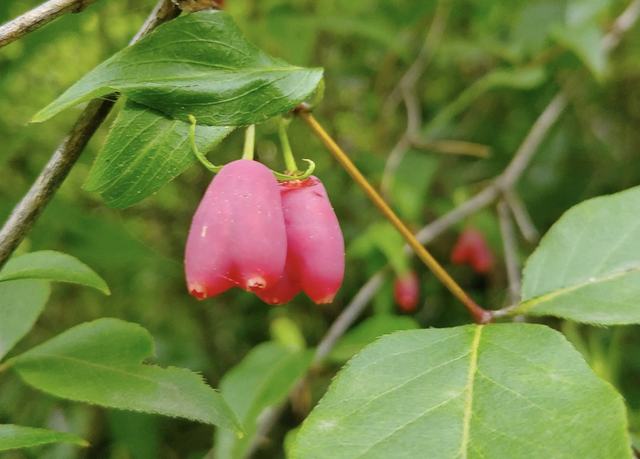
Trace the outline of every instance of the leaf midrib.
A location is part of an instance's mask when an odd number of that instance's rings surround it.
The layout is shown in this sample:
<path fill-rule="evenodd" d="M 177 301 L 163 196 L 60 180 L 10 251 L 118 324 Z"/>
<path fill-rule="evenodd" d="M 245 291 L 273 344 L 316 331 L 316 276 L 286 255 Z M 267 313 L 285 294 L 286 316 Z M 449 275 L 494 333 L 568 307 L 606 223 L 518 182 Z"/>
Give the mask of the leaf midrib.
<path fill-rule="evenodd" d="M 56 360 L 56 359 L 73 361 L 75 363 L 83 364 L 88 366 L 102 369 L 148 381 L 169 388 L 177 389 L 177 385 L 167 383 L 151 378 L 137 374 L 127 372 L 117 368 L 98 363 L 67 356 L 63 356 L 54 354 L 38 354 L 34 355 L 25 356 L 25 360 L 41 358 Z M 152 368 L 157 368 L 161 370 L 167 370 L 162 368 L 153 366 L 145 365 L 141 363 L 130 363 L 122 366 L 127 366 L 143 368 L 147 367 Z M 20 364 L 21 359 L 17 358 L 15 363 Z"/>
<path fill-rule="evenodd" d="M 461 444 L 459 455 L 462 459 L 467 459 L 469 443 L 470 443 L 470 427 L 472 415 L 473 401 L 473 391 L 475 376 L 478 369 L 477 364 L 478 352 L 483 325 L 478 325 L 476 329 L 471 349 L 471 357 L 465 390 L 467 393 L 465 403 Z"/>
<path fill-rule="evenodd" d="M 595 279 L 594 281 L 589 280 L 553 291 L 533 298 L 522 303 L 512 311 L 512 314 L 521 314 L 525 313 L 534 307 L 542 303 L 548 302 L 560 296 L 567 294 L 585 287 L 599 284 L 611 281 L 623 276 L 640 271 L 640 265 L 638 266 Z"/>

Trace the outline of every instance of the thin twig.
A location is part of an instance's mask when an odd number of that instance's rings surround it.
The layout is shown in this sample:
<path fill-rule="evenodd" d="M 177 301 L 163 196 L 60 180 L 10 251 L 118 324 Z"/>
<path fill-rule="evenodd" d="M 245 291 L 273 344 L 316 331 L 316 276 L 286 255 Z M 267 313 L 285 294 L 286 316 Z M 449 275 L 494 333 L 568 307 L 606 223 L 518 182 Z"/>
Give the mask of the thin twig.
<path fill-rule="evenodd" d="M 533 223 L 529 214 L 524 204 L 517 194 L 512 190 L 505 190 L 504 197 L 525 240 L 532 243 L 537 241 L 539 238 L 539 232 Z"/>
<path fill-rule="evenodd" d="M 388 155 L 380 185 L 380 192 L 384 198 L 388 201 L 390 197 L 391 189 L 395 173 L 405 154 L 410 146 L 409 134 L 405 132 Z"/>
<path fill-rule="evenodd" d="M 497 206 L 504 251 L 505 261 L 510 294 L 509 305 L 517 304 L 520 300 L 521 286 L 520 265 L 517 253 L 517 243 L 512 220 L 506 200 L 502 199 Z"/>
<path fill-rule="evenodd" d="M 566 96 L 561 92 L 555 96 L 536 121 L 510 164 L 501 175 L 497 181 L 499 185 L 502 189 L 508 189 L 512 188 L 523 172 L 528 165 L 533 155 L 539 146 L 541 139 L 545 136 L 549 129 L 556 121 L 566 106 Z"/>
<path fill-rule="evenodd" d="M 102 99 L 96 99 L 90 102 L 76 122 L 69 135 L 58 148 L 23 199 L 18 204 L 0 231 L 0 268 L 1 268 L 35 223 L 62 183 L 67 176 L 92 136 L 111 110 L 118 96 L 112 95 Z M 180 11 L 168 0 L 161 0 L 158 5 L 142 27 L 141 32 L 135 37 L 140 38 L 154 27 L 177 16 Z"/>
<path fill-rule="evenodd" d="M 257 428 L 243 456 L 246 459 L 250 458 L 253 454 L 266 439 L 266 436 L 271 429 L 276 423 L 284 411 L 287 405 L 287 399 L 285 401 L 279 404 L 270 406 L 263 411 L 260 416 Z"/>
<path fill-rule="evenodd" d="M 334 321 L 318 346 L 313 360 L 314 365 L 320 364 L 333 348 L 340 337 L 342 337 L 347 330 L 355 321 L 359 316 L 363 308 L 383 284 L 385 276 L 384 268 L 373 276 L 369 280 L 359 291 L 348 306 L 342 311 L 338 318 Z"/>
<path fill-rule="evenodd" d="M 436 12 L 423 47 L 414 62 L 387 99 L 383 113 L 388 115 L 394 111 L 400 100 L 404 100 L 407 113 L 407 129 L 391 151 L 386 162 L 381 182 L 380 189 L 382 196 L 388 199 L 395 173 L 404 156 L 411 145 L 411 139 L 418 137 L 419 130 L 422 123 L 421 108 L 419 100 L 416 94 L 415 87 L 419 78 L 427 68 L 443 35 L 450 10 L 451 0 L 440 0 Z"/>
<path fill-rule="evenodd" d="M 0 26 L 0 48 L 47 24 L 57 18 L 69 12 L 81 12 L 86 6 L 98 0 L 51 0 L 44 3 L 22 15 Z"/>
<path fill-rule="evenodd" d="M 616 20 L 611 29 L 602 40 L 600 44 L 601 49 L 605 51 L 610 51 L 618 45 L 622 37 L 636 22 L 640 14 L 640 0 L 634 0 Z"/>
<path fill-rule="evenodd" d="M 410 88 L 413 88 L 430 63 L 441 40 L 445 30 L 451 7 L 452 0 L 441 0 L 438 5 L 429 31 L 422 48 L 414 62 L 401 79 L 399 83 L 390 94 L 385 102 L 383 113 L 389 114 L 394 111 L 404 96 L 405 91 Z"/>
<path fill-rule="evenodd" d="M 302 106 L 297 109 L 296 113 L 307 125 L 310 129 L 322 142 L 336 160 L 348 173 L 372 202 L 402 237 L 420 259 L 430 270 L 464 306 L 478 324 L 485 324 L 491 321 L 490 314 L 474 302 L 449 274 L 435 259 L 415 238 L 412 232 L 406 227 L 389 206 L 369 183 L 337 144 L 326 132 L 322 126 L 317 122 L 311 113 Z"/>

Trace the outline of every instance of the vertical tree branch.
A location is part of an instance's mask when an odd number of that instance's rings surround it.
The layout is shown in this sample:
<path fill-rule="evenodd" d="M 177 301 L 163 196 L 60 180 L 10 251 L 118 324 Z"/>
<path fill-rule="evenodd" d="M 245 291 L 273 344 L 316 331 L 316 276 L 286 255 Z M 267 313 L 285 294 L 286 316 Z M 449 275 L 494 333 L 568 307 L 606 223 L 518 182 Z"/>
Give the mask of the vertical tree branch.
<path fill-rule="evenodd" d="M 68 136 L 53 155 L 28 192 L 14 209 L 12 213 L 0 231 L 0 268 L 3 266 L 37 220 L 47 205 L 51 200 L 74 165 L 90 139 L 109 113 L 118 96 L 112 95 L 104 99 L 96 99 L 90 102 L 78 119 Z M 168 0 L 161 0 L 132 42 L 139 39 L 159 24 L 175 17 L 179 14 L 179 10 Z"/>

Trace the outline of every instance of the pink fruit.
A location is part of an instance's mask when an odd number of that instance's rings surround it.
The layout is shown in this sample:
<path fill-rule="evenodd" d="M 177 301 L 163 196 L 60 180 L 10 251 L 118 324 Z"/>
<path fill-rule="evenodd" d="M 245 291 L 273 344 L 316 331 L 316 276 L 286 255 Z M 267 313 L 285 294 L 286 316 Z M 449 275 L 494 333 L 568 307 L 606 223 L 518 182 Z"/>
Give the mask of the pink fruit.
<path fill-rule="evenodd" d="M 283 274 L 287 250 L 287 241 L 278 182 L 267 167 L 257 162 L 243 159 L 229 163 L 213 178 L 194 216 L 187 242 L 185 258 L 185 266 L 188 290 L 196 298 L 202 299 L 216 295 L 234 286 L 238 286 L 248 291 L 258 292 L 275 285 Z"/>
<path fill-rule="evenodd" d="M 401 310 L 406 312 L 410 312 L 414 310 L 418 302 L 420 285 L 418 276 L 414 270 L 408 270 L 403 274 L 395 277 L 394 282 L 394 294 L 395 300 Z"/>
<path fill-rule="evenodd" d="M 259 298 L 268 304 L 273 305 L 280 305 L 290 301 L 301 291 L 301 287 L 299 283 L 293 280 L 287 271 L 287 265 L 285 265 L 285 271 L 279 281 L 274 286 L 255 293 Z"/>
<path fill-rule="evenodd" d="M 330 203 L 325 189 L 319 179 L 312 176 L 304 180 L 281 182 L 280 186 L 287 238 L 287 258 L 284 276 L 280 283 L 275 286 L 273 291 L 265 290 L 257 295 L 270 304 L 281 304 L 291 299 L 302 289 L 316 304 L 331 303 L 343 280 L 345 265 L 344 242 L 337 218 Z"/>
<path fill-rule="evenodd" d="M 457 242 L 452 251 L 451 258 L 452 263 L 457 264 L 469 264 L 477 273 L 484 274 L 490 272 L 493 266 L 493 256 L 488 246 L 482 233 L 474 229 L 465 229 L 461 233 Z"/>

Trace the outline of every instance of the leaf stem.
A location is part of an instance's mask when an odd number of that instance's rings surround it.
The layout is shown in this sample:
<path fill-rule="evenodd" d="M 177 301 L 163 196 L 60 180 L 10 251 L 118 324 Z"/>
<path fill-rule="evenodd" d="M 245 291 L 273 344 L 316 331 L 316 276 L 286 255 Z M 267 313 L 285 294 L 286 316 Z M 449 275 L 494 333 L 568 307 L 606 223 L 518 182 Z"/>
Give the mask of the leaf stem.
<path fill-rule="evenodd" d="M 245 133 L 245 140 L 242 159 L 254 160 L 255 138 L 255 125 L 253 124 L 248 126 Z"/>
<path fill-rule="evenodd" d="M 465 307 L 478 324 L 485 324 L 493 321 L 490 313 L 476 304 L 418 241 L 369 183 L 340 148 L 315 119 L 311 113 L 303 108 L 296 110 L 297 115 L 301 117 L 313 132 L 323 143 L 335 158 L 356 182 L 387 219 L 403 237 L 410 247 L 438 278 Z"/>
<path fill-rule="evenodd" d="M 292 151 L 289 141 L 286 129 L 287 129 L 288 122 L 281 115 L 279 122 L 279 134 L 280 140 L 282 147 L 285 164 L 287 171 L 294 173 L 294 174 L 298 172 L 298 170 Z"/>
<path fill-rule="evenodd" d="M 211 163 L 198 149 L 196 145 L 195 138 L 195 131 L 197 122 L 195 117 L 193 115 L 189 115 L 189 119 L 191 123 L 190 130 L 190 141 L 192 150 L 199 161 L 210 171 L 216 173 L 220 171 L 223 166 L 216 166 Z"/>

